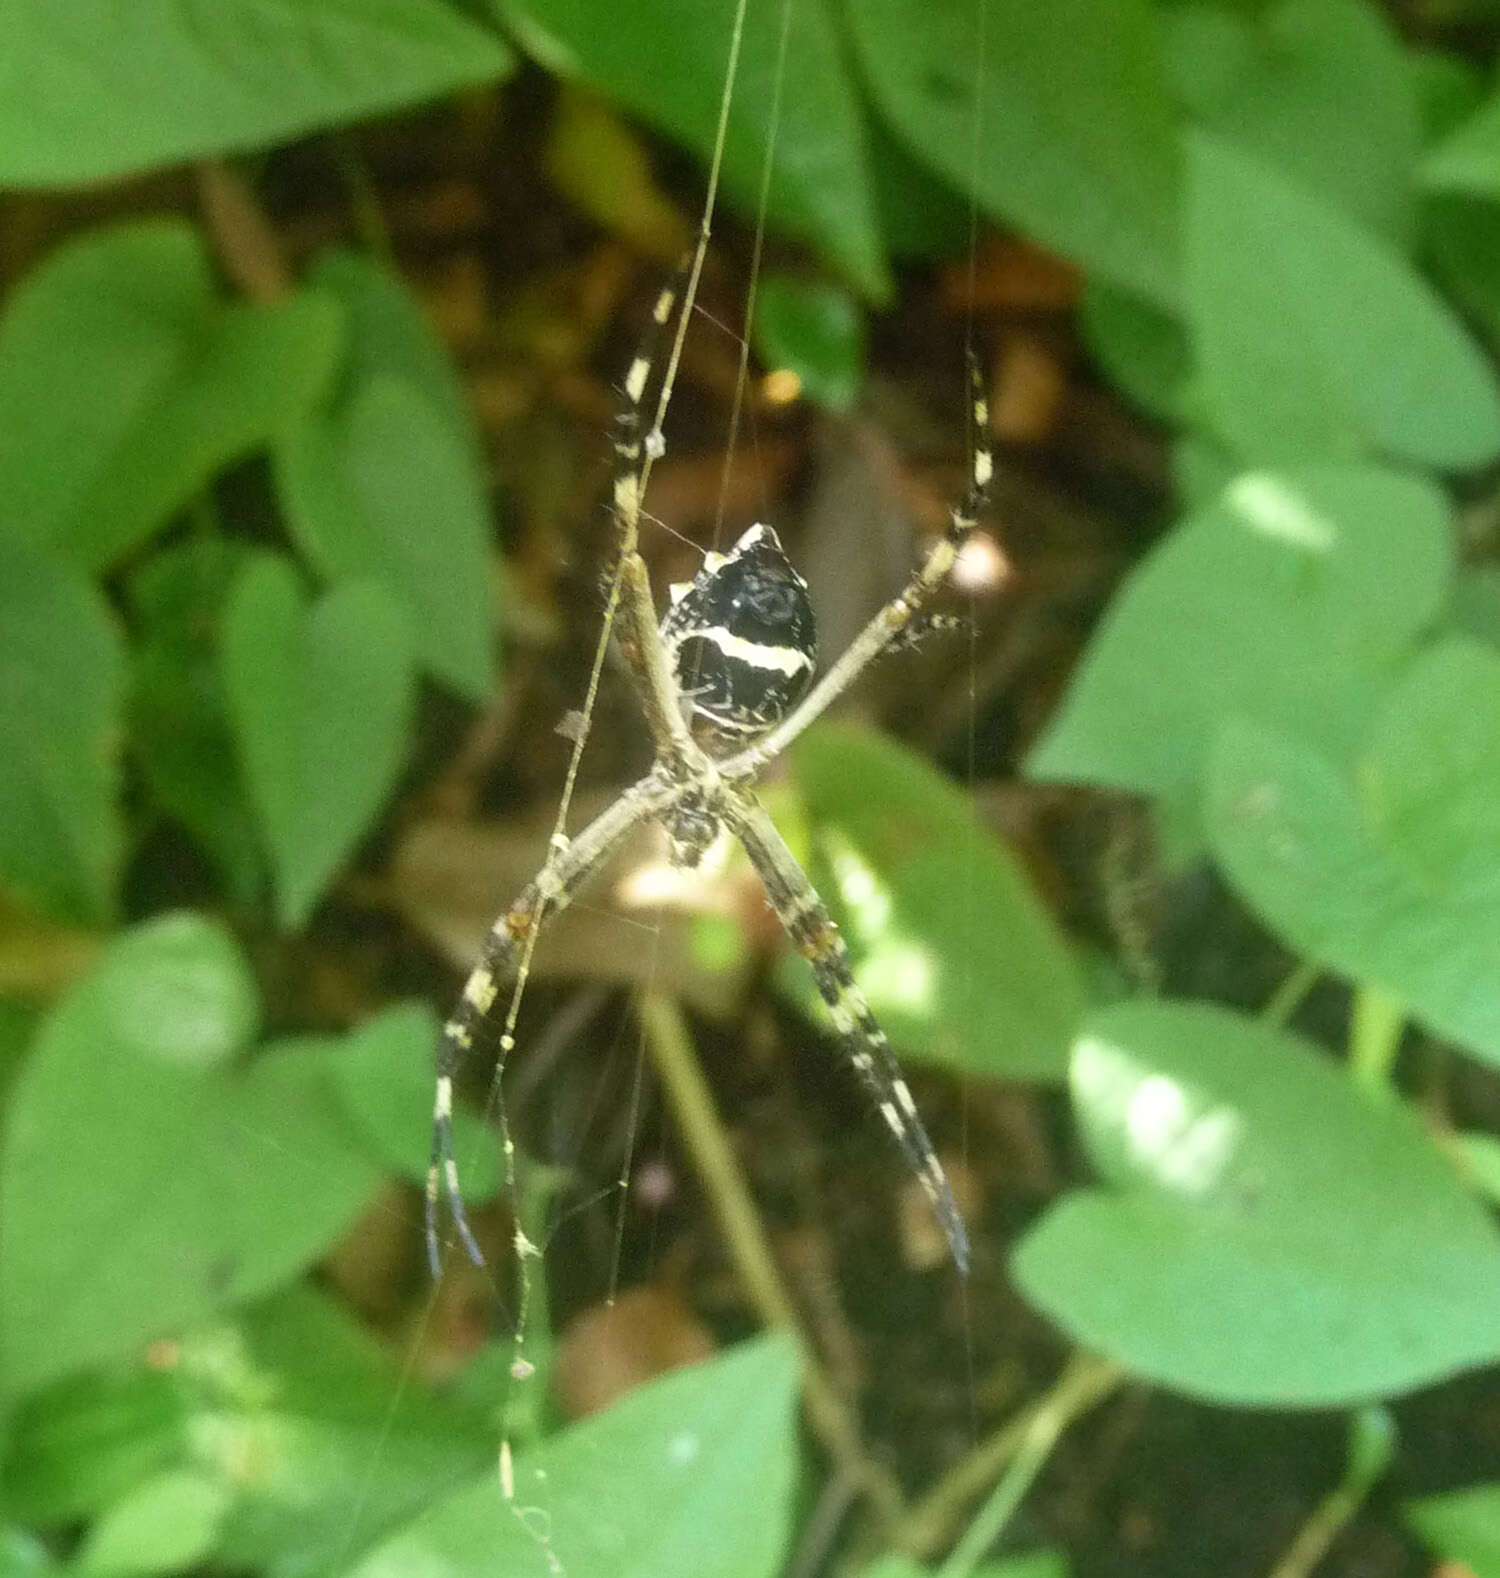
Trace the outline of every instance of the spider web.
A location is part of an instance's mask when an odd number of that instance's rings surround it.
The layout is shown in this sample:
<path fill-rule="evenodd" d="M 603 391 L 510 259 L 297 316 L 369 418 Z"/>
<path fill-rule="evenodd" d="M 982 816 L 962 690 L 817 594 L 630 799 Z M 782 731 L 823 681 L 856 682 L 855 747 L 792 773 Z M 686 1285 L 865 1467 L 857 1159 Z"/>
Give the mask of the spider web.
<path fill-rule="evenodd" d="M 537 1547 L 540 1571 L 565 1574 L 566 1538 L 554 1541 L 552 1511 L 545 1484 L 517 1496 L 513 1440 L 516 1416 L 527 1413 L 520 1396 L 538 1373 L 526 1354 L 538 1292 L 535 1268 L 545 1249 L 510 1126 L 503 1083 L 545 913 L 543 905 L 523 945 L 508 998 L 485 1109 L 495 1117 L 502 1152 L 504 1184 L 513 1215 L 514 1313 L 510 1329 L 509 1387 L 499 1412 L 498 1476 L 505 1503 Z M 663 431 L 713 229 L 730 114 L 736 93 L 749 0 L 736 0 L 703 203 L 684 290 L 650 426 L 645 435 L 639 486 L 643 503 L 655 463 L 666 452 Z M 749 377 L 750 335 L 759 290 L 766 223 L 776 156 L 794 0 L 774 0 L 779 6 L 779 32 L 756 205 L 738 358 L 714 520 L 714 545 L 721 539 Z M 611 539 L 616 561 L 609 582 L 583 700 L 570 727 L 571 750 L 548 845 L 548 865 L 567 845 L 572 806 L 622 595 L 625 556 L 635 549 L 643 511 L 637 521 Z M 630 1096 L 626 1148 L 616 1183 L 572 1208 L 580 1211 L 612 1191 L 619 1196 L 606 1301 L 614 1303 L 626 1225 L 625 1211 L 645 1053 L 638 1043 Z M 971 180 L 966 337 L 972 346 L 978 228 L 977 177 Z M 974 779 L 974 623 L 970 618 L 967 662 L 970 697 L 969 779 Z M 409 1380 L 415 1377 L 417 1343 L 414 1339 L 389 1415 L 393 1421 Z M 969 1396 L 978 1396 L 967 1314 L 965 1322 Z M 977 94 L 972 157 L 977 170 L 980 136 Z M 978 0 L 980 75 L 982 71 L 984 0 Z M 351 1512 L 351 1540 L 365 1509 L 363 1503 Z M 497 1303 L 504 1303 L 502 1286 L 491 1271 L 490 1280 Z M 973 913 L 973 891 L 959 899 Z M 371 1493 L 377 1476 L 372 1462 Z"/>

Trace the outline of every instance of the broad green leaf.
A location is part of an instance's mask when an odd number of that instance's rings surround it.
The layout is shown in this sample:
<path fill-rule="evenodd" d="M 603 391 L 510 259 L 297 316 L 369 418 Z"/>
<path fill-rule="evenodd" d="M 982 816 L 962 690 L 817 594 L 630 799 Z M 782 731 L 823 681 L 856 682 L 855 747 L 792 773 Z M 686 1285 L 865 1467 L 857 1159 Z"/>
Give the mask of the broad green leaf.
<path fill-rule="evenodd" d="M 95 1517 L 147 1484 L 188 1476 L 225 1500 L 214 1531 L 213 1552 L 219 1563 L 241 1569 L 285 1573 L 334 1571 L 384 1533 L 481 1471 L 495 1453 L 494 1388 L 482 1408 L 455 1402 L 452 1386 L 435 1396 L 330 1296 L 298 1283 L 226 1323 L 189 1332 L 150 1362 L 137 1358 L 106 1372 L 91 1371 L 49 1386 L 17 1410 L 5 1472 L 6 1508 L 28 1523 L 47 1528 Z"/>
<path fill-rule="evenodd" d="M 1465 122 L 1428 154 L 1422 169 L 1423 184 L 1431 191 L 1464 193 L 1493 200 L 1500 196 L 1500 91 L 1491 95 Z"/>
<path fill-rule="evenodd" d="M 123 7 L 106 0 L 73 0 L 61 7 L 44 0 L 10 0 L 0 12 L 0 185 L 54 186 L 97 181 L 158 165 L 245 151 L 406 107 L 503 75 L 511 58 L 499 40 L 438 0 L 220 0 L 206 8 L 184 0 L 135 0 Z"/>
<path fill-rule="evenodd" d="M 397 1005 L 371 1018 L 349 1036 L 333 1061 L 333 1081 L 345 1111 L 381 1160 L 414 1183 L 425 1184 L 431 1137 L 431 1098 L 440 1025 L 428 1004 Z M 472 1203 L 489 1197 L 499 1190 L 501 1182 L 497 1140 L 473 1114 L 460 1107 L 454 1112 L 455 1152 L 460 1159 L 465 1198 Z"/>
<path fill-rule="evenodd" d="M 1275 464 L 1364 454 L 1392 456 L 1426 466 L 1454 469 L 1480 466 L 1500 451 L 1500 403 L 1492 373 L 1461 325 L 1409 263 L 1382 239 L 1268 166 L 1205 134 L 1191 137 L 1185 237 L 1185 300 L 1200 380 L 1199 397 L 1213 427 L 1250 462 Z"/>
<path fill-rule="evenodd" d="M 1159 421 L 1180 424 L 1187 406 L 1185 390 L 1191 370 L 1191 352 L 1180 324 L 1163 310 L 1140 298 L 1097 280 L 1089 281 L 1079 307 L 1079 328 L 1092 355 L 1100 362 L 1105 372 L 1127 397 Z"/>
<path fill-rule="evenodd" d="M 1500 1484 L 1488 1483 L 1404 1503 L 1402 1511 L 1404 1521 L 1435 1554 L 1472 1574 L 1474 1578 L 1500 1578 Z"/>
<path fill-rule="evenodd" d="M 46 1020 L 13 1095 L 0 1161 L 0 1390 L 15 1394 L 161 1335 L 180 1332 L 209 1312 L 286 1281 L 331 1243 L 376 1186 L 380 1174 L 363 1158 L 331 1096 L 323 1061 L 303 1047 L 269 1051 L 238 1072 L 223 1065 L 246 1044 L 253 1028 L 254 998 L 244 963 L 224 935 L 194 917 L 178 915 L 126 933 Z"/>
<path fill-rule="evenodd" d="M 0 883 L 42 910 L 63 919 L 99 922 L 110 916 L 122 844 L 117 757 L 124 689 L 122 642 L 102 597 L 69 568 L 0 533 Z"/>
<path fill-rule="evenodd" d="M 1412 226 L 1411 180 L 1420 141 L 1415 85 L 1405 46 L 1379 8 L 1359 0 L 1281 0 L 1262 10 L 1229 4 L 1195 3 L 1167 10 L 1167 59 L 1175 95 L 1199 123 L 1328 198 L 1354 217 L 1400 242 Z"/>
<path fill-rule="evenodd" d="M 6 1512 L 32 1527 L 54 1527 L 91 1519 L 150 1478 L 187 1462 L 189 1401 L 178 1375 L 132 1355 L 128 1362 L 69 1375 L 25 1397 L 13 1410 L 0 1464 Z"/>
<path fill-rule="evenodd" d="M 805 734 L 792 750 L 795 778 L 807 810 L 819 869 L 832 879 L 824 890 L 846 932 L 858 981 L 896 1047 L 917 1057 L 997 1077 L 1061 1078 L 1070 1037 L 1084 1008 L 1084 986 L 1076 962 L 1013 857 L 978 820 L 968 799 L 932 767 L 888 740 L 856 728 L 825 724 Z M 799 989 L 805 990 L 805 965 L 789 959 Z"/>
<path fill-rule="evenodd" d="M 262 899 L 268 874 L 255 833 L 254 817 L 236 764 L 218 655 L 218 640 L 229 589 L 252 549 L 240 540 L 216 535 L 196 537 L 154 555 L 131 580 L 129 590 L 137 637 L 132 655 L 130 738 L 136 765 L 155 804 L 189 830 L 217 863 L 235 900 L 250 908 Z"/>
<path fill-rule="evenodd" d="M 1428 146 L 1456 131 L 1479 107 L 1485 96 L 1485 79 L 1480 65 L 1461 53 L 1434 45 L 1418 45 L 1405 49 L 1406 65 L 1411 77 L 1417 106 L 1423 146 Z"/>
<path fill-rule="evenodd" d="M 216 1547 L 221 1562 L 238 1570 L 287 1574 L 343 1571 L 357 1554 L 446 1494 L 487 1470 L 493 1480 L 496 1445 L 495 1393 L 484 1411 L 459 1405 L 449 1394 L 435 1394 L 413 1379 L 409 1353 L 394 1355 L 331 1298 L 300 1284 L 248 1311 L 231 1343 L 212 1331 L 184 1345 L 183 1367 L 193 1380 L 192 1461 L 199 1471 L 212 1471 L 236 1493 Z M 257 1465 L 252 1479 L 242 1469 L 247 1461 Z"/>
<path fill-rule="evenodd" d="M 326 294 L 304 290 L 271 307 L 224 303 L 216 297 L 204 245 L 181 221 L 142 221 L 94 232 L 63 246 L 25 281 L 0 321 L 0 530 L 57 548 L 92 569 L 111 565 L 191 500 L 219 469 L 269 442 L 318 393 L 332 371 L 341 328 L 339 304 Z"/>
<path fill-rule="evenodd" d="M 353 582 L 336 587 L 315 604 L 306 604 L 297 574 L 286 561 L 261 554 L 246 567 L 229 600 L 223 637 L 223 675 L 236 742 L 276 872 L 279 916 L 286 927 L 301 926 L 329 879 L 381 808 L 407 753 L 414 697 L 410 636 L 401 612 L 375 583 Z"/>
<path fill-rule="evenodd" d="M 90 1530 L 75 1558 L 73 1571 L 91 1578 L 135 1578 L 140 1575 L 177 1571 L 197 1565 L 213 1552 L 219 1524 L 230 1500 L 229 1488 L 191 1470 L 172 1470 L 145 1481 L 108 1510 Z"/>
<path fill-rule="evenodd" d="M 1070 1085 L 1085 1144 L 1106 1186 L 1066 1195 L 1023 1240 L 1012 1267 L 1023 1291 L 1082 1345 L 1115 1358 L 1138 1376 L 1207 1400 L 1250 1406 L 1312 1407 L 1354 1403 L 1412 1388 L 1500 1356 L 1500 1240 L 1485 1208 L 1471 1196 L 1404 1106 L 1370 1101 L 1315 1046 L 1208 1005 L 1157 1002 L 1120 1005 L 1088 1022 L 1074 1047 Z"/>
<path fill-rule="evenodd" d="M 1392 671 L 1445 601 L 1452 549 L 1446 503 L 1436 490 L 1416 479 L 1371 468 L 1322 467 L 1281 475 L 1240 476 L 1217 503 L 1180 524 L 1130 577 L 1094 636 L 1060 713 L 1027 762 L 1033 776 L 1104 783 L 1196 804 L 1206 752 L 1223 717 L 1238 714 L 1317 741 L 1335 753 L 1351 752 Z"/>
<path fill-rule="evenodd" d="M 746 215 L 756 212 L 773 98 L 779 93 L 778 157 L 771 173 L 768 213 L 773 225 L 812 242 L 868 296 L 884 300 L 891 288 L 878 228 L 858 97 L 826 0 L 809 0 L 791 10 L 784 69 L 778 70 L 782 7 L 749 6 L 724 153 L 723 177 L 726 193 Z M 707 160 L 713 145 L 735 16 L 735 0 L 639 0 L 625 13 L 611 0 L 490 0 L 527 49 L 560 74 L 585 79 Z"/>
<path fill-rule="evenodd" d="M 1214 854 L 1237 892 L 1300 953 L 1390 994 L 1438 1034 L 1458 1041 L 1493 1063 L 1500 1063 L 1500 748 L 1500 654 L 1476 642 L 1455 638 L 1425 653 L 1391 694 L 1375 723 L 1371 741 L 1351 777 L 1310 745 L 1241 724 L 1226 724 L 1212 763 L 1207 820 Z"/>
<path fill-rule="evenodd" d="M 846 11 L 863 71 L 877 106 L 902 141 L 963 193 L 972 192 L 985 210 L 1114 284 L 1168 307 L 1178 298 L 1177 221 L 1179 152 L 1166 98 L 1156 16 L 1146 0 L 1055 0 L 1049 5 L 993 5 L 983 13 L 983 50 L 977 43 L 978 12 L 965 0 L 861 0 Z M 977 122 L 974 103 L 978 62 L 986 69 Z"/>
<path fill-rule="evenodd" d="M 772 273 L 762 280 L 757 297 L 753 338 L 757 352 L 766 368 L 791 370 L 797 376 L 803 393 L 814 403 L 841 413 L 852 408 L 858 398 L 864 374 L 864 322 L 859 306 L 845 291 L 824 283 L 801 281 L 790 275 Z"/>
<path fill-rule="evenodd" d="M 346 363 L 330 400 L 294 425 L 276 450 L 278 487 L 292 531 L 311 559 L 335 579 L 374 578 L 408 612 L 421 666 L 471 699 L 484 702 L 493 690 L 491 575 L 483 461 L 470 410 L 451 365 L 401 283 L 358 253 L 335 253 L 324 259 L 313 275 L 314 283 L 339 298 L 349 319 Z"/>
<path fill-rule="evenodd" d="M 797 1367 L 791 1344 L 778 1337 L 742 1344 L 722 1358 L 662 1378 L 515 1460 L 515 1500 L 507 1503 L 493 1468 L 472 1486 L 437 1506 L 353 1567 L 353 1578 L 406 1578 L 413 1573 L 442 1573 L 451 1578 L 526 1571 L 553 1556 L 570 1578 L 766 1578 L 780 1571 L 789 1535 L 798 1435 L 794 1413 Z"/>

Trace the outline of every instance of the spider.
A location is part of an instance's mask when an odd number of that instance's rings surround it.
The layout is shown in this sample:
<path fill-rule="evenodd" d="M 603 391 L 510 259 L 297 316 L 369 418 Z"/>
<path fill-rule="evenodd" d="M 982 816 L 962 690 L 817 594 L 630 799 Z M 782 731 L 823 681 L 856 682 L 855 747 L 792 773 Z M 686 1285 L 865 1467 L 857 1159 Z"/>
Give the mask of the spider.
<path fill-rule="evenodd" d="M 758 773 L 829 706 L 886 647 L 910 637 L 917 614 L 944 580 L 986 505 L 993 467 L 986 398 L 972 349 L 968 352 L 969 478 L 946 529 L 898 596 L 884 606 L 815 684 L 816 635 L 807 588 L 769 525 L 752 525 L 725 555 L 709 553 L 693 582 L 671 588 L 671 605 L 658 621 L 646 567 L 637 547 L 646 460 L 664 452 L 659 429 L 643 433 L 643 399 L 680 292 L 681 275 L 658 295 L 645 336 L 626 377 L 613 440 L 616 463 L 611 512 L 619 538 L 619 642 L 652 737 L 656 759 L 650 771 L 572 839 L 557 838 L 539 874 L 495 922 L 441 1036 L 426 1194 L 426 1240 L 433 1274 L 439 1274 L 438 1207 L 445 1191 L 456 1231 L 473 1261 L 484 1263 L 463 1209 L 452 1132 L 453 1075 L 494 1005 L 505 973 L 528 959 L 531 942 L 549 912 L 560 911 L 631 830 L 652 817 L 665 825 L 676 861 L 695 864 L 726 827 L 740 842 L 762 881 L 770 905 L 810 969 L 845 1051 L 936 1212 L 958 1271 L 968 1272 L 969 1242 L 955 1200 L 891 1048 L 853 976 L 845 945 L 824 904 L 751 789 Z"/>

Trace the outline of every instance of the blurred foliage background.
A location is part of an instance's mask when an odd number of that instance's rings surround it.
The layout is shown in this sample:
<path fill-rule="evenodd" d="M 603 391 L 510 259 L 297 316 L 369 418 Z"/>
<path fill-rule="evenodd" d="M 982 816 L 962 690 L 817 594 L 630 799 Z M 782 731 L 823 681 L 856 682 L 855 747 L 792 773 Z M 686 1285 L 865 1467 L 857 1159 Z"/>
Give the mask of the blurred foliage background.
<path fill-rule="evenodd" d="M 505 1090 L 523 1187 L 508 1200 L 485 1100 L 493 1055 L 467 1069 L 457 1148 L 489 1264 L 427 1278 L 419 1229 L 437 1020 L 494 915 L 539 866 L 586 686 L 610 560 L 608 423 L 650 300 L 696 233 L 734 22 L 732 0 L 135 0 L 8 0 L 0 24 L 0 1572 L 24 1574 L 864 1574 L 868 1576 L 1500 1572 L 1500 1082 L 1500 389 L 1499 14 L 1488 0 L 751 0 L 724 150 L 724 194 L 642 541 L 659 592 L 757 518 L 773 519 L 811 582 L 826 654 L 840 651 L 941 526 L 965 476 L 963 350 L 979 351 L 1001 460 L 993 513 L 955 572 L 958 631 L 884 660 L 763 792 L 849 937 L 862 983 L 908 1066 L 976 1243 L 967 1283 L 835 1054 L 814 995 L 742 860 L 686 876 L 645 839 L 554 927 L 527 997 Z M 607 668 L 580 781 L 577 819 L 605 806 L 650 754 L 626 684 Z M 516 1272 L 516 1229 L 543 1250 Z"/>

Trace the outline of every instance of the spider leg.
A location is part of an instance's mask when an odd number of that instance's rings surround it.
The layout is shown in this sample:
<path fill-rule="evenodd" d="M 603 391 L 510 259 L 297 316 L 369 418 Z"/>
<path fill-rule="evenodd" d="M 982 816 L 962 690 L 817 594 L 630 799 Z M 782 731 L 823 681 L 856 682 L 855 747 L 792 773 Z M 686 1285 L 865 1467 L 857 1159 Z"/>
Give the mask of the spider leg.
<path fill-rule="evenodd" d="M 965 355 L 969 396 L 969 479 L 961 499 L 951 508 L 948 527 L 900 593 L 883 607 L 791 712 L 760 741 L 718 765 L 722 776 L 732 781 L 751 778 L 812 723 L 885 649 L 905 631 L 949 573 L 963 545 L 987 507 L 993 472 L 988 403 L 977 358 L 971 346 Z"/>
<path fill-rule="evenodd" d="M 434 1278 L 440 1274 L 438 1208 L 440 1195 L 446 1193 L 452 1221 L 466 1252 L 477 1265 L 484 1259 L 469 1225 L 461 1195 L 452 1133 L 453 1077 L 495 1003 L 502 982 L 518 961 L 528 957 L 528 946 L 548 915 L 564 908 L 577 889 L 636 825 L 669 807 L 683 791 L 657 770 L 630 787 L 617 801 L 570 841 L 556 845 L 539 875 L 492 925 L 481 953 L 442 1032 L 438 1048 L 432 1136 L 425 1196 L 425 1231 L 428 1256 Z"/>
<path fill-rule="evenodd" d="M 759 875 L 776 915 L 810 966 L 819 991 L 840 1034 L 854 1068 L 891 1131 L 933 1207 L 959 1272 L 968 1274 L 970 1242 L 945 1175 L 887 1039 L 853 977 L 847 950 L 837 927 L 767 814 L 751 796 L 742 791 L 725 794 L 721 808 L 725 821 L 740 840 Z"/>
<path fill-rule="evenodd" d="M 646 480 L 652 462 L 665 451 L 659 427 L 643 432 L 645 394 L 666 339 L 666 332 L 692 269 L 689 257 L 657 297 L 649 323 L 626 376 L 612 442 L 616 465 L 610 506 L 619 538 L 619 558 L 606 618 L 612 619 L 617 605 L 621 615 L 621 647 L 632 672 L 658 755 L 698 764 L 702 756 L 691 737 L 660 633 L 648 574 L 638 549 L 640 520 Z"/>

